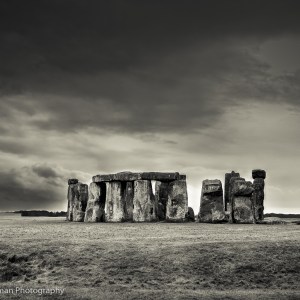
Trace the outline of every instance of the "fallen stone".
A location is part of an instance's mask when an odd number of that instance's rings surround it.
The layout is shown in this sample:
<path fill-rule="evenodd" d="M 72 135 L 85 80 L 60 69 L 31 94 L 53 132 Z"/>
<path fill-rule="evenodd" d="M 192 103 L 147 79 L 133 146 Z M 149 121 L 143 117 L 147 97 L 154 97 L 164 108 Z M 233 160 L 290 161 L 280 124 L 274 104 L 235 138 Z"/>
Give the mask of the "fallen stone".
<path fill-rule="evenodd" d="M 254 169 L 256 170 L 252 170 L 252 177 L 253 179 L 260 178 L 265 179 L 266 177 L 266 171 L 264 170 L 258 169 Z"/>
<path fill-rule="evenodd" d="M 267 217 L 262 221 L 258 223 L 261 224 L 274 225 L 281 224 L 287 224 L 289 223 L 284 220 L 278 217 Z"/>
<path fill-rule="evenodd" d="M 122 185 L 120 181 L 113 181 L 111 182 L 107 182 L 106 185 L 107 189 L 106 190 L 106 194 L 105 215 L 105 221 L 108 222 L 122 222 L 126 220 L 124 207 L 125 205 L 123 197 L 123 194 Z"/>
<path fill-rule="evenodd" d="M 134 186 L 133 209 L 133 222 L 148 222 L 157 220 L 157 216 L 156 212 L 157 206 L 155 202 L 155 198 L 152 191 L 152 185 L 150 180 L 136 180 L 134 182 Z"/>
<path fill-rule="evenodd" d="M 221 181 L 216 179 L 217 180 L 204 180 L 202 184 L 202 188 L 200 205 L 200 209 L 198 217 L 199 217 L 199 222 L 214 223 L 223 222 L 227 220 L 225 214 L 223 203 L 223 192 L 222 185 Z"/>
<path fill-rule="evenodd" d="M 230 182 L 231 178 L 236 177 L 240 177 L 240 174 L 233 171 L 230 173 L 226 173 L 225 176 L 224 194 L 224 197 L 225 211 L 229 211 L 228 206 L 230 202 L 230 197 L 229 193 L 230 187 Z"/>
<path fill-rule="evenodd" d="M 105 183 L 96 183 L 92 182 L 89 187 L 89 195 L 84 221 L 87 222 L 104 222 L 105 220 L 105 211 L 106 191 L 106 187 Z"/>
<path fill-rule="evenodd" d="M 166 210 L 166 220 L 173 222 L 181 222 L 186 220 L 185 217 L 188 211 L 188 200 L 187 189 L 186 180 L 177 180 L 169 183 L 169 187 L 168 200 Z"/>
<path fill-rule="evenodd" d="M 255 223 L 254 213 L 254 209 L 252 197 L 252 194 L 254 190 L 251 182 L 247 181 L 243 178 L 232 178 L 229 184 L 232 184 L 231 197 L 232 197 L 231 201 L 232 217 L 231 222 L 236 223 Z"/>
<path fill-rule="evenodd" d="M 82 222 L 84 221 L 86 206 L 87 208 L 88 196 L 88 186 L 79 182 L 74 186 L 75 195 L 73 207 L 73 221 L 78 222 Z"/>
<path fill-rule="evenodd" d="M 252 196 L 254 208 L 254 212 L 255 220 L 258 221 L 258 222 L 263 220 L 264 218 L 264 185 L 265 187 L 264 179 L 262 178 L 255 178 L 253 182 L 253 186 L 254 190 Z"/>
<path fill-rule="evenodd" d="M 187 211 L 186 217 L 187 221 L 192 222 L 196 221 L 195 220 L 195 216 L 194 211 L 192 207 L 188 207 L 188 213 Z"/>

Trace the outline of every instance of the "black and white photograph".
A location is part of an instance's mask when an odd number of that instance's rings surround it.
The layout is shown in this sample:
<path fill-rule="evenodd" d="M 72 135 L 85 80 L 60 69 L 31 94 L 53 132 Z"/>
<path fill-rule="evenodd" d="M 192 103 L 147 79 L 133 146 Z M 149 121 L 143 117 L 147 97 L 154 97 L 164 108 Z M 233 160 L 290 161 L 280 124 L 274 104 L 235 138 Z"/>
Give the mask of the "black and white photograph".
<path fill-rule="evenodd" d="M 299 300 L 300 294 L 300 1 L 294 0 L 0 0 L 0 299 L 93 300 Z"/>

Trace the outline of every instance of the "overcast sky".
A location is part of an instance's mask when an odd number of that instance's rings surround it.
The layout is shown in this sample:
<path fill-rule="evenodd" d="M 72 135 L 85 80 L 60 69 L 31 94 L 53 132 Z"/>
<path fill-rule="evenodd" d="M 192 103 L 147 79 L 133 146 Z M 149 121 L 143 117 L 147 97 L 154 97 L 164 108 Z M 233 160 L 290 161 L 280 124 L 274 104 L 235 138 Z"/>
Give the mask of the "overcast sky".
<path fill-rule="evenodd" d="M 234 169 L 247 179 L 251 179 L 251 169 L 260 168 L 267 170 L 265 212 L 300 213 L 300 98 L 300 1 L 284 0 L 246 1 L 136 0 L 105 1 L 47 0 L 1 0 L 0 8 L 0 210 L 33 209 L 66 210 L 67 178 L 74 177 L 85 183 L 90 183 L 92 175 L 128 170 L 133 171 L 177 171 L 187 175 L 189 203 L 198 214 L 202 180 L 218 178 L 224 182 L 224 174 Z"/>

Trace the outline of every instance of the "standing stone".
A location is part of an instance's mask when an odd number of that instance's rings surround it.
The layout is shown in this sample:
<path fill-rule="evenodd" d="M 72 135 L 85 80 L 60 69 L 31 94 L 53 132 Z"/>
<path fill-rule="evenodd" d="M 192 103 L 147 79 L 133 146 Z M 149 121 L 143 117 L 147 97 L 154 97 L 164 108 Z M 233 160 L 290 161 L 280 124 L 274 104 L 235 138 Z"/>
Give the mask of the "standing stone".
<path fill-rule="evenodd" d="M 69 221 L 73 221 L 73 210 L 75 198 L 75 189 L 77 182 L 78 184 L 78 179 L 69 179 L 68 182 L 68 192 L 67 196 L 68 200 L 67 213 L 67 220 Z"/>
<path fill-rule="evenodd" d="M 168 200 L 169 188 L 169 184 L 168 182 L 156 181 L 155 188 L 155 196 L 157 207 L 157 216 L 160 221 L 166 219 L 166 212 Z"/>
<path fill-rule="evenodd" d="M 110 182 L 106 182 L 106 194 L 105 215 L 105 220 L 108 222 L 121 222 L 125 221 L 124 200 L 122 190 L 122 183 L 119 181 L 114 181 Z"/>
<path fill-rule="evenodd" d="M 229 193 L 230 187 L 230 179 L 234 177 L 240 177 L 240 174 L 233 171 L 230 173 L 226 173 L 225 176 L 224 195 L 225 194 L 224 198 L 225 210 L 226 211 L 230 210 L 229 204 L 230 202 L 230 197 Z"/>
<path fill-rule="evenodd" d="M 226 219 L 223 203 L 223 192 L 222 185 L 221 181 L 216 179 L 214 180 L 207 180 L 203 180 L 202 187 L 199 216 L 199 222 L 212 223 L 224 222 Z"/>
<path fill-rule="evenodd" d="M 74 189 L 75 191 L 75 195 L 73 207 L 73 221 L 78 222 L 82 222 L 84 221 L 86 206 L 87 208 L 88 196 L 88 186 L 79 182 L 78 182 L 75 187 Z"/>
<path fill-rule="evenodd" d="M 134 181 L 134 186 L 133 209 L 133 221 L 138 222 L 148 222 L 157 220 L 155 198 L 152 191 L 152 185 L 150 180 L 138 180 Z"/>
<path fill-rule="evenodd" d="M 253 187 L 254 189 L 252 197 L 253 200 L 254 210 L 255 221 L 259 221 L 257 222 L 263 221 L 264 215 L 264 188 L 265 184 L 264 180 L 266 177 L 266 172 L 263 170 L 257 169 L 252 171 L 252 176 L 254 180 L 253 183 Z"/>
<path fill-rule="evenodd" d="M 123 184 L 125 184 L 124 199 L 124 204 L 125 220 L 128 221 L 133 221 L 133 206 L 134 190 L 134 186 L 133 182 L 127 182 Z"/>
<path fill-rule="evenodd" d="M 105 220 L 105 209 L 106 191 L 106 187 L 105 183 L 96 183 L 92 182 L 89 187 L 89 197 L 85 214 L 84 222 L 104 222 Z"/>
<path fill-rule="evenodd" d="M 166 220 L 171 221 L 185 221 L 185 217 L 187 212 L 188 212 L 188 200 L 187 189 L 186 180 L 178 180 L 170 182 L 169 187 L 168 199 L 166 213 Z"/>
<path fill-rule="evenodd" d="M 235 223 L 253 223 L 255 222 L 253 205 L 252 194 L 254 190 L 251 182 L 247 181 L 243 178 L 232 178 L 230 182 L 231 188 L 231 215 L 230 222 Z"/>

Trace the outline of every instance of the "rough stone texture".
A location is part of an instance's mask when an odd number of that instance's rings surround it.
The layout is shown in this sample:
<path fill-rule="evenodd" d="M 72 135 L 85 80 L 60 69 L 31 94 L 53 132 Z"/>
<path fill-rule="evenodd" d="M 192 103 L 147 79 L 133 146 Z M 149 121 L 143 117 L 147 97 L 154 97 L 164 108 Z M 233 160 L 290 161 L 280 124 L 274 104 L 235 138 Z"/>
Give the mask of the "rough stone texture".
<path fill-rule="evenodd" d="M 73 221 L 73 210 L 75 198 L 75 188 L 77 183 L 74 183 L 76 184 L 69 183 L 73 181 L 68 180 L 68 192 L 67 196 L 68 200 L 67 213 L 67 220 L 69 221 Z M 76 178 L 77 182 L 79 181 Z M 75 182 L 74 180 L 73 182 Z"/>
<path fill-rule="evenodd" d="M 258 169 L 254 169 L 256 170 L 252 170 L 252 177 L 253 179 L 260 178 L 265 179 L 266 177 L 266 171 L 264 170 Z"/>
<path fill-rule="evenodd" d="M 78 222 L 82 222 L 84 221 L 86 206 L 87 208 L 88 196 L 88 186 L 79 182 L 74 187 L 75 194 L 73 206 L 73 221 Z"/>
<path fill-rule="evenodd" d="M 233 208 L 233 198 L 232 189 L 235 181 L 245 181 L 245 179 L 240 177 L 233 177 L 230 179 L 229 188 L 229 202 L 227 206 L 227 211 L 229 211 L 229 221 L 230 223 L 234 223 Z"/>
<path fill-rule="evenodd" d="M 254 190 L 251 182 L 247 181 L 243 178 L 233 178 L 230 180 L 231 190 L 231 217 L 230 221 L 233 223 L 253 223 L 255 222 L 253 205 L 252 194 Z"/>
<path fill-rule="evenodd" d="M 254 190 L 252 195 L 254 210 L 255 221 L 261 222 L 264 218 L 264 185 L 265 187 L 264 179 L 262 178 L 255 178 L 253 182 L 253 186 Z"/>
<path fill-rule="evenodd" d="M 106 185 L 106 193 L 105 214 L 105 221 L 108 222 L 120 222 L 125 221 L 126 217 L 125 216 L 125 212 L 124 208 L 125 204 L 123 196 L 124 191 L 122 189 L 122 183 L 118 181 L 113 181 L 111 182 L 107 182 Z"/>
<path fill-rule="evenodd" d="M 233 171 L 230 173 L 226 173 L 225 176 L 224 194 L 224 197 L 225 211 L 229 211 L 229 207 L 228 206 L 230 202 L 230 197 L 229 193 L 230 187 L 230 179 L 234 177 L 240 177 L 240 174 Z"/>
<path fill-rule="evenodd" d="M 96 183 L 92 182 L 89 187 L 89 197 L 85 214 L 84 222 L 104 222 L 105 220 L 105 209 L 106 191 L 106 187 L 105 183 Z"/>
<path fill-rule="evenodd" d="M 149 180 L 168 181 L 177 180 L 179 177 L 179 173 L 174 173 L 152 172 L 142 172 L 138 173 L 126 172 L 120 172 L 120 173 L 104 175 L 97 175 L 92 178 L 93 182 L 100 182 L 121 181 L 128 181 L 145 180 Z"/>
<path fill-rule="evenodd" d="M 180 175 L 179 174 L 178 172 L 173 173 L 155 172 L 144 172 L 142 173 L 141 174 L 141 178 L 144 180 L 150 180 L 165 181 L 169 181 L 178 180 Z"/>
<path fill-rule="evenodd" d="M 68 185 L 75 184 L 79 183 L 78 182 L 78 179 L 74 179 L 76 178 L 72 179 L 69 179 L 68 181 Z"/>
<path fill-rule="evenodd" d="M 167 182 L 156 181 L 155 188 L 155 198 L 157 206 L 157 216 L 159 220 L 165 220 L 166 218 L 166 209 L 168 201 L 169 187 L 169 183 Z"/>
<path fill-rule="evenodd" d="M 199 217 L 199 222 L 214 223 L 222 222 L 226 221 L 226 218 L 223 203 L 223 192 L 222 185 L 221 181 L 216 179 L 217 180 L 204 180 L 202 184 L 202 188 L 200 205 L 200 209 L 198 217 Z"/>
<path fill-rule="evenodd" d="M 123 195 L 124 199 L 124 203 L 125 219 L 127 221 L 133 221 L 133 204 L 134 190 L 134 186 L 133 182 L 127 182 L 121 184 L 125 185 L 125 190 Z"/>
<path fill-rule="evenodd" d="M 194 222 L 195 220 L 195 216 L 194 211 L 192 207 L 188 207 L 188 211 L 186 215 L 186 219 L 191 222 Z"/>
<path fill-rule="evenodd" d="M 157 220 L 157 211 L 156 213 L 157 206 L 155 202 L 155 198 L 152 191 L 152 185 L 150 180 L 136 180 L 134 182 L 134 186 L 133 209 L 133 222 L 148 222 Z"/>
<path fill-rule="evenodd" d="M 185 217 L 187 212 L 188 212 L 188 200 L 187 189 L 186 180 L 178 180 L 170 182 L 169 187 L 168 200 L 166 212 L 166 220 L 171 221 L 185 221 Z"/>

